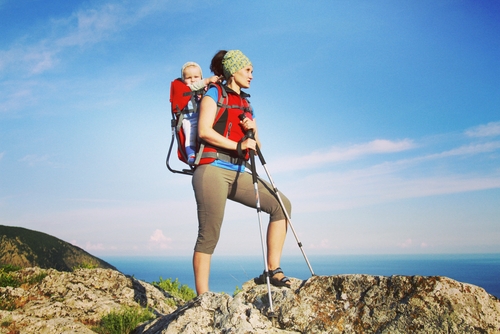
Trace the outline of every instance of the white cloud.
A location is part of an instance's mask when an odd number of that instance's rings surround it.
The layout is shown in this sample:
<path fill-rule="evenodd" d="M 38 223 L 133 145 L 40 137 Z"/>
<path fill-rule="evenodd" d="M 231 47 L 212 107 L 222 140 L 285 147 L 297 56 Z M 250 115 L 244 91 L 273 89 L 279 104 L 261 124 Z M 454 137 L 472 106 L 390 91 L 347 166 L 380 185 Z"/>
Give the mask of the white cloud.
<path fill-rule="evenodd" d="M 449 157 L 460 156 L 473 155 L 482 153 L 486 153 L 495 151 L 500 148 L 500 141 L 494 141 L 485 143 L 477 144 L 469 144 L 465 145 L 445 151 L 416 157 L 408 159 L 401 160 L 395 163 L 400 165 L 407 164 L 414 164 L 420 162 L 431 160 L 441 159 Z"/>
<path fill-rule="evenodd" d="M 500 175 L 494 174 L 488 176 L 466 175 L 451 173 L 447 175 L 411 177 L 398 174 L 395 170 L 374 167 L 368 169 L 356 170 L 343 173 L 323 173 L 308 176 L 282 187 L 286 195 L 294 199 L 294 212 L 326 212 L 390 202 L 402 199 L 414 198 L 500 188 Z"/>
<path fill-rule="evenodd" d="M 92 242 L 87 242 L 84 248 L 86 249 L 84 250 L 90 251 L 103 250 L 105 249 L 104 245 L 100 243 L 96 244 L 90 243 Z"/>
<path fill-rule="evenodd" d="M 150 239 L 152 242 L 162 242 L 167 241 L 167 239 L 164 235 L 162 231 L 158 229 L 157 228 L 151 236 Z"/>
<path fill-rule="evenodd" d="M 324 249 L 322 250 L 329 249 L 333 249 L 338 247 L 334 247 L 331 243 L 330 240 L 326 239 L 322 239 L 319 243 L 312 244 L 307 248 L 316 249 Z"/>
<path fill-rule="evenodd" d="M 93 9 L 81 10 L 75 13 L 70 17 L 66 19 L 57 21 L 57 25 L 69 32 L 54 41 L 54 44 L 60 47 L 77 46 L 83 46 L 89 44 L 95 44 L 107 38 L 113 33 L 119 30 L 124 23 L 128 21 L 125 9 L 121 6 L 117 5 L 105 4 L 101 8 Z"/>
<path fill-rule="evenodd" d="M 36 50 L 34 53 L 26 54 L 25 57 L 26 62 L 33 64 L 31 70 L 32 74 L 36 74 L 44 72 L 54 67 L 54 65 L 59 62 L 55 57 L 55 52 L 46 50 Z"/>
<path fill-rule="evenodd" d="M 43 36 L 31 44 L 26 44 L 23 40 L 17 41 L 11 49 L 0 51 L 0 71 L 10 68 L 15 68 L 29 74 L 39 74 L 51 69 L 60 62 L 59 55 L 67 49 L 75 46 L 82 47 L 89 46 L 109 39 L 124 29 L 133 25 L 145 17 L 166 6 L 154 2 L 140 2 L 136 7 L 132 4 L 125 6 L 119 3 L 111 4 L 105 4 L 99 7 L 78 10 L 68 17 L 59 19 L 53 19 L 47 23 L 50 33 Z"/>
<path fill-rule="evenodd" d="M 370 142 L 352 145 L 347 147 L 333 147 L 324 152 L 314 152 L 308 155 L 298 157 L 292 157 L 287 160 L 287 164 L 279 166 L 276 170 L 281 171 L 299 170 L 303 169 L 316 168 L 323 165 L 341 161 L 345 161 L 357 159 L 367 155 L 393 153 L 404 151 L 414 148 L 415 146 L 412 140 L 406 139 L 398 141 L 392 141 L 384 139 L 377 139 Z"/>
<path fill-rule="evenodd" d="M 77 247 L 84 249 L 89 253 L 93 251 L 105 250 L 105 246 L 101 243 L 99 243 L 95 244 L 89 241 L 88 240 L 85 244 L 85 246 L 81 246 L 78 242 L 78 241 L 73 239 L 73 240 L 70 241 L 71 244 Z"/>
<path fill-rule="evenodd" d="M 398 243 L 398 246 L 401 248 L 408 248 L 412 246 L 413 244 L 413 242 L 411 238 L 409 238 L 407 239 L 402 242 Z"/>
<path fill-rule="evenodd" d="M 48 163 L 49 159 L 49 157 L 48 155 L 44 155 L 40 156 L 40 155 L 33 154 L 31 155 L 26 155 L 18 161 L 27 163 L 30 166 L 34 166 L 36 165 Z"/>
<path fill-rule="evenodd" d="M 472 128 L 466 131 L 465 134 L 470 137 L 490 137 L 499 136 L 500 134 L 500 122 L 491 122 L 485 125 L 480 125 Z"/>
<path fill-rule="evenodd" d="M 20 159 L 19 160 L 19 161 L 27 164 L 32 167 L 37 166 L 47 166 L 55 168 L 60 168 L 63 166 L 62 165 L 56 162 L 54 162 L 50 160 L 50 156 L 46 154 L 45 155 L 31 154 L 32 155 L 27 155 Z"/>
<path fill-rule="evenodd" d="M 0 152 L 0 160 L 2 160 L 3 156 L 4 158 L 5 153 L 6 152 Z"/>
<path fill-rule="evenodd" d="M 456 167 L 456 161 L 448 161 L 449 157 L 459 156 L 464 158 L 477 159 L 472 155 L 492 152 L 500 148 L 500 142 L 488 142 L 490 143 L 465 145 L 438 153 L 419 156 L 411 158 L 385 162 L 363 168 L 358 168 L 345 171 L 332 171 L 317 173 L 312 169 L 305 175 L 295 178 L 293 182 L 281 188 L 289 197 L 294 199 L 294 212 L 320 212 L 345 209 L 389 202 L 401 199 L 414 198 L 500 188 L 500 177 L 499 170 L 494 168 L 486 171 L 473 170 L 465 173 Z M 431 161 L 437 161 L 437 163 L 427 164 Z M 463 166 L 463 161 L 458 166 Z"/>
<path fill-rule="evenodd" d="M 172 248 L 171 244 L 172 240 L 171 238 L 167 238 L 160 229 L 156 229 L 150 237 L 150 244 L 153 246 L 159 247 L 161 249 L 168 249 Z"/>
<path fill-rule="evenodd" d="M 425 242 L 421 242 L 419 243 L 410 238 L 409 238 L 401 242 L 400 242 L 397 244 L 399 248 L 403 248 L 403 249 L 419 247 L 420 248 L 428 248 L 428 244 Z"/>
<path fill-rule="evenodd" d="M 481 144 L 474 144 L 466 145 L 447 151 L 437 154 L 441 157 L 453 156 L 466 155 L 482 153 L 491 152 L 496 150 L 500 148 L 500 141 L 494 141 L 490 142 Z"/>

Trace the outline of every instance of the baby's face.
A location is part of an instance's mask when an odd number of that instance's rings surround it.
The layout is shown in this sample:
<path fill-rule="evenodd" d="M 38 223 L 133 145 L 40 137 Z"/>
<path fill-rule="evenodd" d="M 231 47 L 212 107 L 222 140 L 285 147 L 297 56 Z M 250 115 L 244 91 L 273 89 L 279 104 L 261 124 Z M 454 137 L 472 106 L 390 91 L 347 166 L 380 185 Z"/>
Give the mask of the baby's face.
<path fill-rule="evenodd" d="M 184 77 L 184 82 L 188 85 L 198 81 L 202 79 L 200 69 L 196 66 L 189 66 L 184 69 L 183 73 Z"/>

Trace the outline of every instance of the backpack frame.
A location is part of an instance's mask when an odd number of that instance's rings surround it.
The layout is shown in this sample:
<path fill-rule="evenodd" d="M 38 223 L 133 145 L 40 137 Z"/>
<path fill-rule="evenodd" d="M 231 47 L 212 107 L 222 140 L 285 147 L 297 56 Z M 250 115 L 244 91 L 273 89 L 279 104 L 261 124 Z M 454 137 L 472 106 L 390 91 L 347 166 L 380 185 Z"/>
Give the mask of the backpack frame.
<path fill-rule="evenodd" d="M 200 160 L 205 145 L 199 141 L 198 136 L 196 136 L 197 146 L 195 163 L 189 165 L 187 155 L 184 146 L 186 138 L 182 128 L 182 122 L 184 115 L 188 112 L 187 107 L 189 101 L 193 101 L 194 111 L 199 116 L 199 107 L 194 99 L 196 95 L 203 95 L 204 90 L 196 91 L 191 91 L 187 85 L 178 78 L 171 83 L 170 92 L 171 114 L 171 132 L 172 130 L 171 140 L 166 160 L 166 167 L 173 173 L 177 173 L 187 175 L 192 175 L 196 167 Z M 214 124 L 218 121 L 223 112 L 227 107 L 227 93 L 223 86 L 220 84 L 221 92 L 217 105 L 217 109 Z M 179 169 L 173 168 L 170 164 L 170 159 L 172 152 L 174 142 L 177 142 L 177 155 L 179 160 L 189 166 L 189 168 Z"/>

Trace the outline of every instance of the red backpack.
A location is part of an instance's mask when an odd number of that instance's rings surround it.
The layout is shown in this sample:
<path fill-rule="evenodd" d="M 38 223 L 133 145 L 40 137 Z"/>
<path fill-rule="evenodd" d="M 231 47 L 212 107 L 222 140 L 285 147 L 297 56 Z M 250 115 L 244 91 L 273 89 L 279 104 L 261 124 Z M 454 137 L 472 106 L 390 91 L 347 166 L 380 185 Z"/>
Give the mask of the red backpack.
<path fill-rule="evenodd" d="M 228 152 L 222 152 L 217 149 L 199 141 L 197 137 L 196 150 L 196 160 L 192 163 L 188 163 L 188 156 L 185 147 L 186 137 L 182 125 L 182 121 L 187 113 L 196 113 L 196 118 L 198 115 L 198 106 L 199 96 L 205 94 L 204 90 L 193 92 L 181 79 L 177 79 L 171 82 L 170 93 L 171 110 L 172 118 L 171 122 L 172 136 L 171 141 L 166 161 L 167 168 L 174 173 L 179 173 L 188 175 L 192 175 L 197 165 L 210 163 L 217 159 L 225 160 L 236 163 L 240 158 Z M 252 109 L 247 99 L 248 95 L 245 94 L 241 103 L 236 103 L 232 95 L 228 97 L 228 93 L 223 85 L 212 84 L 218 88 L 219 96 L 217 104 L 217 110 L 214 122 L 214 129 L 223 135 L 231 138 L 230 132 L 232 124 L 228 123 L 228 114 L 227 110 L 239 110 L 248 117 L 252 117 Z M 177 142 L 177 153 L 178 159 L 189 166 L 189 169 L 178 170 L 171 167 L 170 159 L 174 142 Z M 188 108 L 189 101 L 192 102 L 193 108 Z M 234 111 L 231 115 L 234 123 Z M 248 160 L 248 152 L 247 154 L 244 160 Z M 234 105 L 228 105 L 232 100 Z M 197 131 L 196 127 L 193 131 Z"/>
<path fill-rule="evenodd" d="M 171 83 L 170 90 L 171 116 L 172 114 L 171 124 L 172 134 L 171 141 L 167 156 L 166 163 L 167 167 L 171 172 L 192 175 L 196 166 L 200 163 L 201 156 L 204 146 L 203 144 L 197 143 L 197 160 L 193 163 L 188 163 L 188 155 L 185 148 L 186 139 L 186 135 L 182 126 L 182 122 L 188 113 L 196 113 L 196 118 L 198 113 L 198 106 L 199 96 L 204 94 L 205 90 L 193 91 L 180 79 L 176 79 Z M 178 159 L 189 166 L 189 168 L 180 170 L 174 169 L 170 164 L 170 158 L 174 142 L 177 142 L 177 153 Z M 227 105 L 225 103 L 227 100 L 227 93 L 223 87 L 218 102 L 216 122 Z M 192 108 L 187 108 L 190 101 L 192 102 Z M 197 131 L 197 128 L 192 130 Z"/>

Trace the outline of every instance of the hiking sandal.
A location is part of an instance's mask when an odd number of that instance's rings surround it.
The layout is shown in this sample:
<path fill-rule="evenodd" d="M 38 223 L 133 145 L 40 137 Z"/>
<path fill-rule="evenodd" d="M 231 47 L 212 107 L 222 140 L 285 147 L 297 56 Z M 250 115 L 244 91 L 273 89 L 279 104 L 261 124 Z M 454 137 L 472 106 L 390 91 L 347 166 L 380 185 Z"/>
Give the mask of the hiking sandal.
<path fill-rule="evenodd" d="M 292 284 L 288 284 L 288 282 L 291 282 L 289 278 L 285 276 L 284 277 L 280 279 L 275 278 L 273 277 L 277 274 L 282 273 L 284 274 L 282 269 L 279 267 L 274 270 L 269 270 L 270 279 L 270 283 L 274 286 L 279 287 L 285 287 L 290 288 Z M 265 284 L 267 283 L 266 278 L 266 273 L 265 271 L 258 277 L 254 278 L 254 282 L 257 284 Z"/>

